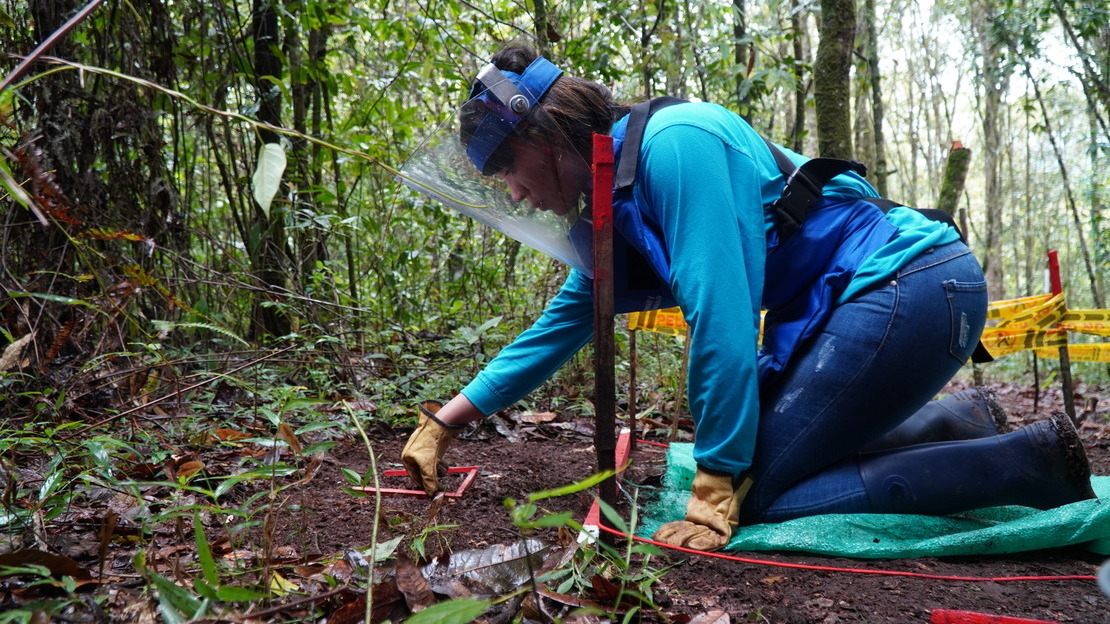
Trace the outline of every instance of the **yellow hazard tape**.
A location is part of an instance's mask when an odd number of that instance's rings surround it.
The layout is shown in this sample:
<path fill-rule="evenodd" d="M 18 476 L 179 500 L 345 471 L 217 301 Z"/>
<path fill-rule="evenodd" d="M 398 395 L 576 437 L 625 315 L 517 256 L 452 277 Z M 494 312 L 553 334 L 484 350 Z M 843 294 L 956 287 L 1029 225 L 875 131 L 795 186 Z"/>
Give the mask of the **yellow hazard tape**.
<path fill-rule="evenodd" d="M 1110 363 L 1110 343 L 1106 344 L 1069 344 L 1067 348 L 1070 360 L 1074 362 L 1093 362 Z M 1040 357 L 1056 359 L 1060 357 L 1060 350 L 1057 348 L 1040 348 L 1032 350 Z"/>
<path fill-rule="evenodd" d="M 687 325 L 679 307 L 630 313 L 628 317 L 628 329 L 651 331 L 676 336 L 686 336 Z M 762 331 L 765 312 L 761 312 L 760 321 L 760 335 Z"/>
<path fill-rule="evenodd" d="M 1110 362 L 1110 344 L 1068 344 L 1068 333 L 1073 332 L 1110 337 L 1110 309 L 1078 310 L 1066 310 L 1064 294 L 1044 294 L 989 303 L 988 321 L 996 321 L 995 326 L 985 328 L 981 340 L 992 356 L 998 357 L 1029 349 L 1045 357 L 1059 357 L 1059 347 L 1068 346 L 1072 361 L 1099 362 Z M 685 336 L 687 327 L 680 309 L 676 308 L 631 313 L 628 320 L 628 329 L 651 331 L 676 336 Z"/>
<path fill-rule="evenodd" d="M 1094 309 L 1092 310 L 1069 310 L 1065 312 L 1058 326 L 1064 329 L 1075 332 L 1107 337 L 1110 337 L 1110 309 Z"/>
<path fill-rule="evenodd" d="M 1041 305 L 1053 298 L 1052 293 L 1037 295 L 1017 299 L 1007 300 L 989 303 L 988 310 L 987 321 L 994 320 L 1010 317 L 1029 308 Z"/>
<path fill-rule="evenodd" d="M 997 321 L 996 326 L 984 329 L 982 341 L 992 356 L 998 357 L 1030 349 L 1042 357 L 1058 358 L 1060 348 L 1067 346 L 1070 358 L 1074 361 L 1099 362 L 1110 362 L 1110 344 L 1068 344 L 1067 333 L 1072 332 L 1101 336 L 1110 336 L 1110 310 L 1104 309 L 1082 310 L 1067 310 L 1063 293 L 1055 295 L 1047 294 L 991 303 L 989 307 L 988 319 Z"/>
<path fill-rule="evenodd" d="M 999 319 L 998 327 L 1028 327 L 1047 328 L 1052 327 L 1059 323 L 1064 313 L 1064 296 L 1062 293 L 1051 297 L 1045 301 L 1019 309 L 1014 309 Z"/>
<path fill-rule="evenodd" d="M 1062 321 L 1067 322 L 1092 323 L 1105 323 L 1110 322 L 1110 309 L 1094 309 L 1092 310 L 1068 310 L 1064 315 Z"/>
<path fill-rule="evenodd" d="M 1040 347 L 1059 347 L 1067 344 L 1067 331 L 1052 329 L 1047 330 L 1031 329 L 986 328 L 980 339 L 992 356 L 998 356 Z"/>
<path fill-rule="evenodd" d="M 685 336 L 687 326 L 681 311 L 678 307 L 640 312 L 629 313 L 628 330 L 645 330 L 677 336 Z"/>
<path fill-rule="evenodd" d="M 1110 337 L 1110 322 L 1061 322 L 1058 326 L 1058 328 L 1074 332 L 1100 336 L 1106 337 Z"/>

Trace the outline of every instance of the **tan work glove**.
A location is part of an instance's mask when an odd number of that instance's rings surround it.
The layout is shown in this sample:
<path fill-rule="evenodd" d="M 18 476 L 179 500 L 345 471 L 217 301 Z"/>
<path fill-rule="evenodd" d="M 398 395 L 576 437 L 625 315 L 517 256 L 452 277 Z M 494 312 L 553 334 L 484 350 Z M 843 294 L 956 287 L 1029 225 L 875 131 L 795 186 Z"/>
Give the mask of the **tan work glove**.
<path fill-rule="evenodd" d="M 448 446 L 462 426 L 447 425 L 434 416 L 443 405 L 437 401 L 425 401 L 418 404 L 420 414 L 417 427 L 411 435 L 402 452 L 402 462 L 411 479 L 431 496 L 438 490 L 438 478 L 446 472 L 447 467 L 443 460 L 443 456 Z"/>
<path fill-rule="evenodd" d="M 706 551 L 719 550 L 729 543 L 733 530 L 738 524 L 740 506 L 752 484 L 752 478 L 742 475 L 738 486 L 734 489 L 731 475 L 713 474 L 698 468 L 692 486 L 692 495 L 688 502 L 685 520 L 669 522 L 655 532 L 653 539 L 671 545 Z"/>

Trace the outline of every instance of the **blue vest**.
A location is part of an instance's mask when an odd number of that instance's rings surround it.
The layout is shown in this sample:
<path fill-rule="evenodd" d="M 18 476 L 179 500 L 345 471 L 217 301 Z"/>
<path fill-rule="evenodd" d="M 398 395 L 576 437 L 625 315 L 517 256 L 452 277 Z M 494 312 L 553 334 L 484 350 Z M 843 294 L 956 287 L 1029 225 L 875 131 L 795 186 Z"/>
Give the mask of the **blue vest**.
<path fill-rule="evenodd" d="M 769 229 L 767 237 L 767 253 L 762 307 L 768 311 L 765 319 L 762 349 L 759 354 L 759 378 L 762 383 L 784 368 L 793 352 L 806 340 L 821 330 L 835 306 L 834 302 L 848 284 L 863 261 L 896 236 L 896 228 L 886 220 L 882 209 L 867 200 L 837 200 L 825 199 L 814 208 L 801 230 L 781 242 L 777 228 Z M 613 194 L 615 309 L 619 313 L 674 307 L 677 303 L 669 288 L 670 264 L 661 227 L 648 217 L 630 187 Z M 571 239 L 580 250 L 590 248 L 591 224 L 581 218 L 571 229 Z M 619 162 L 625 127 L 621 123 L 613 131 L 615 159 Z"/>
<path fill-rule="evenodd" d="M 678 305 L 669 287 L 670 263 L 663 241 L 663 234 L 660 226 L 647 218 L 633 195 L 632 188 L 613 193 L 613 219 L 614 231 L 613 252 L 614 304 L 616 313 L 626 313 L 674 307 Z M 570 229 L 569 236 L 582 258 L 592 258 L 592 222 L 580 218 Z M 619 163 L 625 125 L 621 126 L 613 131 L 614 167 Z"/>
<path fill-rule="evenodd" d="M 835 307 L 835 302 L 846 288 L 862 263 L 897 234 L 897 230 L 886 218 L 881 207 L 863 199 L 847 200 L 823 199 L 813 210 L 800 230 L 783 242 L 776 228 L 768 232 L 764 288 L 761 305 L 766 311 L 762 348 L 759 357 L 760 382 L 783 369 L 798 346 L 822 329 Z"/>

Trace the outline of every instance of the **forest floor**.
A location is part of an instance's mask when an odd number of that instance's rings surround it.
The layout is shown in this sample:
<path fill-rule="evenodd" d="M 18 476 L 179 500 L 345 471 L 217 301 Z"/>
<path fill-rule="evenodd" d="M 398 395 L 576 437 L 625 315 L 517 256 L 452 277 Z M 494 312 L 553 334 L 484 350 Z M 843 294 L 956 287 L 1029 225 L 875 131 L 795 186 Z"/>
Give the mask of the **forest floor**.
<path fill-rule="evenodd" d="M 745 562 L 666 550 L 645 556 L 641 548 L 625 557 L 629 545 L 618 541 L 610 558 L 582 555 L 572 522 L 535 530 L 525 548 L 520 520 L 561 512 L 580 523 L 593 503 L 591 490 L 538 500 L 534 513 L 524 505 L 531 494 L 583 481 L 594 471 L 593 425 L 589 420 L 552 413 L 494 415 L 460 435 L 445 458 L 451 466 L 477 466 L 476 476 L 457 499 L 386 493 L 380 497 L 355 495 L 350 488 L 353 476 L 372 472 L 366 443 L 354 432 L 282 480 L 242 482 L 223 495 L 255 510 L 237 539 L 228 528 L 237 519 L 180 494 L 143 540 L 134 534 L 136 508 L 121 494 L 77 498 L 33 536 L 24 536 L 24 551 L 56 553 L 58 559 L 34 559 L 52 571 L 77 569 L 86 598 L 48 615 L 56 621 L 272 621 L 361 622 L 365 613 L 363 560 L 375 538 L 385 558 L 376 566 L 372 621 L 403 621 L 410 613 L 451 598 L 497 598 L 479 622 L 622 622 L 620 615 L 572 615 L 572 609 L 592 606 L 636 615 L 644 622 L 767 622 L 771 623 L 928 622 L 934 610 L 945 609 L 1059 622 L 1110 623 L 1110 600 L 1091 579 L 1051 580 L 1042 577 L 1094 576 L 1105 558 L 1077 546 L 1009 555 L 863 560 L 799 553 L 731 552 Z M 1079 428 L 1095 475 L 1110 475 L 1110 401 L 1097 389 L 1083 388 L 1078 406 L 1098 403 Z M 1062 409 L 1056 393 L 1042 393 L 1036 411 L 1028 387 L 994 384 L 1014 428 Z M 366 432 L 383 488 L 409 488 L 406 477 L 383 475 L 396 467 L 408 431 L 383 428 Z M 0 571 L 0 609 L 24 609 L 30 613 L 61 584 L 34 584 Z M 664 449 L 640 443 L 623 481 L 628 488 L 657 482 L 665 467 Z M 232 589 L 249 578 L 269 578 L 270 599 Z M 191 456 L 215 474 L 230 453 L 209 451 Z M 641 435 L 656 440 L 671 424 L 641 419 Z M 526 591 L 528 577 L 546 573 L 539 592 Z M 910 572 L 918 576 L 869 575 L 858 570 Z M 447 476 L 448 489 L 460 488 L 464 475 Z M 163 495 L 153 486 L 143 494 L 149 502 Z M 235 584 L 226 576 L 237 564 L 241 572 Z M 640 597 L 618 595 L 623 587 L 639 591 Z M 439 624 L 461 621 L 458 615 L 437 618 Z M 11 552 L 0 555 L 0 568 L 11 563 Z M 516 523 L 505 500 L 516 500 Z M 1002 577 L 1039 577 L 1035 580 L 990 580 Z M 948 580 L 928 577 L 973 577 L 980 580 Z M 165 580 L 188 590 L 177 595 Z M 516 566 L 516 580 L 501 579 Z M 518 563 L 529 561 L 521 577 Z"/>

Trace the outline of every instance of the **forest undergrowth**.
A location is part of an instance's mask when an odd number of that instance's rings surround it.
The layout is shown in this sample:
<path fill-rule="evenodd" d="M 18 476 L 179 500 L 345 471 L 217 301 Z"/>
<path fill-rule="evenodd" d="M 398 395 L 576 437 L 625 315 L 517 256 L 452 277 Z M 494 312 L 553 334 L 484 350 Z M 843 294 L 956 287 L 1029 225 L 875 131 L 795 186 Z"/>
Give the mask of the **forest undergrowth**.
<path fill-rule="evenodd" d="M 547 613 L 548 621 L 608 621 L 636 614 L 645 621 L 686 621 L 657 590 L 669 567 L 656 548 L 644 544 L 578 545 L 583 500 L 591 500 L 596 480 L 578 459 L 565 481 L 509 496 L 494 506 L 502 524 L 516 534 L 474 547 L 457 543 L 458 556 L 488 572 L 460 588 L 453 572 L 428 569 L 449 550 L 454 527 L 437 524 L 436 503 L 420 512 L 382 512 L 381 502 L 359 490 L 381 484 L 386 468 L 396 468 L 396 446 L 413 424 L 413 397 L 447 396 L 448 388 L 424 383 L 461 355 L 424 342 L 424 355 L 393 360 L 347 354 L 344 377 L 333 372 L 332 352 L 290 347 L 266 352 L 230 352 L 171 357 L 162 351 L 151 366 L 134 352 L 89 360 L 59 357 L 36 375 L 15 360 L 0 377 L 4 395 L 0 443 L 3 544 L 0 548 L 0 622 L 201 621 L 356 621 L 467 622 L 486 614 Z M 484 427 L 488 439 L 561 438 L 584 451 L 592 442 L 590 391 L 581 385 L 589 371 L 578 377 L 561 377 L 530 405 L 491 418 Z M 342 476 L 336 490 L 376 510 L 343 548 L 292 548 L 290 519 L 304 512 L 294 492 L 318 487 L 322 470 Z M 637 425 L 644 436 L 664 441 L 673 429 L 688 440 L 691 424 L 675 405 L 674 379 L 641 376 Z M 1094 384 L 1081 404 L 1091 422 L 1109 421 Z M 635 505 L 609 516 L 627 531 L 637 512 Z M 362 462 L 337 461 L 337 448 L 351 458 L 352 446 Z M 682 349 L 670 338 L 668 356 L 678 363 Z M 534 554 L 522 539 L 540 536 Z M 300 527 L 309 535 L 323 527 Z M 377 391 L 352 392 L 353 386 Z"/>

